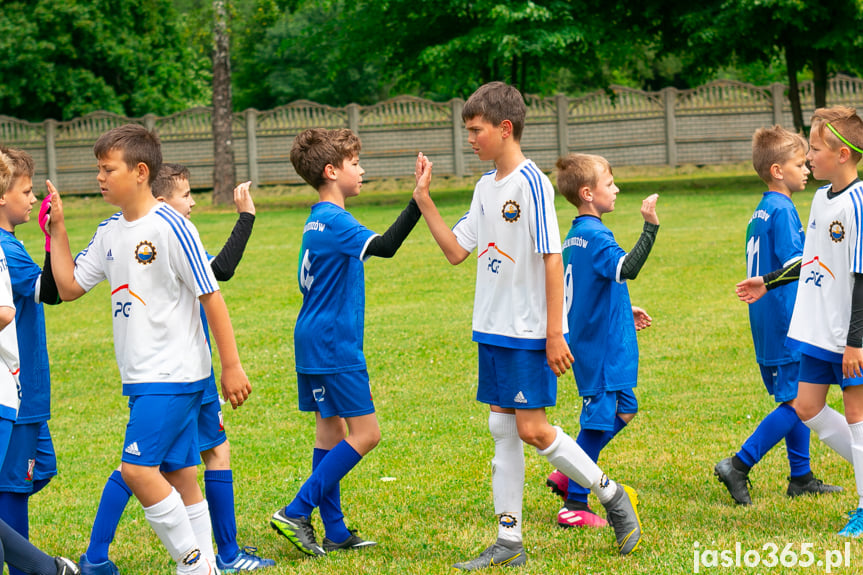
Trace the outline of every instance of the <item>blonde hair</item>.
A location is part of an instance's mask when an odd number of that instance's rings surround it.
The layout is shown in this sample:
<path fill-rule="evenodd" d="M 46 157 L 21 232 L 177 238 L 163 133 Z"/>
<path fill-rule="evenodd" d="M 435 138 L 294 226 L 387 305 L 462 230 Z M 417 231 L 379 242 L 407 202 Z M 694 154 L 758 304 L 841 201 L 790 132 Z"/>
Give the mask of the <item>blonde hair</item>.
<path fill-rule="evenodd" d="M 14 178 L 14 165 L 10 157 L 4 152 L 0 151 L 0 197 L 10 188 Z"/>
<path fill-rule="evenodd" d="M 775 164 L 781 164 L 789 160 L 796 154 L 801 152 L 805 155 L 808 149 L 808 145 L 805 139 L 799 134 L 790 131 L 778 125 L 768 128 L 759 128 L 754 134 L 752 140 L 752 161 L 754 169 L 762 181 L 768 184 L 773 180 L 770 171 L 771 166 Z"/>
<path fill-rule="evenodd" d="M 599 155 L 574 153 L 558 158 L 556 165 L 558 171 L 557 178 L 557 183 L 559 191 L 569 202 L 577 207 L 581 205 L 583 200 L 579 192 L 582 187 L 594 188 L 597 184 L 600 172 L 606 170 L 612 174 L 611 166 L 607 159 Z"/>
<path fill-rule="evenodd" d="M 858 150 L 863 150 L 863 120 L 857 113 L 855 108 L 844 106 L 832 106 L 834 107 L 816 109 L 811 120 L 811 131 L 817 134 L 831 150 L 835 151 L 844 146 L 848 148 L 853 162 L 858 164 L 863 156 Z M 830 127 L 841 135 L 845 142 L 835 135 Z M 851 146 L 858 148 L 854 150 Z"/>

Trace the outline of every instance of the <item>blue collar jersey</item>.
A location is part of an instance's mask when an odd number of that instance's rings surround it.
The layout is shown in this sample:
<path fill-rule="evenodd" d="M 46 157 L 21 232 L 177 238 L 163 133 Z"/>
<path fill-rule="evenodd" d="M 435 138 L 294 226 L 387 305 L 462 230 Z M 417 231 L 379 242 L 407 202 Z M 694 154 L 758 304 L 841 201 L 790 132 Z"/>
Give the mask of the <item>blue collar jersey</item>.
<path fill-rule="evenodd" d="M 620 268 L 626 253 L 616 242 L 612 233 L 598 217 L 581 216 L 576 218 L 563 244 L 563 259 L 565 271 L 565 305 L 570 333 L 570 348 L 575 359 L 572 366 L 580 396 L 593 396 L 602 392 L 629 389 L 637 386 L 638 348 L 628 288 L 620 278 Z"/>
<path fill-rule="evenodd" d="M 756 277 L 784 267 L 794 260 L 802 256 L 805 239 L 803 227 L 797 211 L 791 199 L 781 193 L 768 191 L 764 193 L 747 226 L 746 241 L 747 276 Z M 748 306 L 753 341 L 758 364 L 768 366 L 781 365 L 799 361 L 799 352 L 786 347 L 785 341 L 793 310 L 799 282 L 792 282 L 767 292 L 760 300 Z"/>
<path fill-rule="evenodd" d="M 50 372 L 43 304 L 36 302 L 35 292 L 42 270 L 32 259 L 21 242 L 11 233 L 5 230 L 0 230 L 0 247 L 6 254 L 16 310 L 16 319 L 20 364 L 20 372 L 19 377 L 22 390 L 22 399 L 16 423 L 22 424 L 47 421 L 50 417 Z"/>
<path fill-rule="evenodd" d="M 298 265 L 298 279 L 303 301 L 296 323 L 294 334 L 296 369 L 297 373 L 322 374 L 364 370 L 366 366 L 363 349 L 364 311 L 365 307 L 364 266 L 368 244 L 377 234 L 363 226 L 347 210 L 328 202 L 320 202 L 312 207 L 304 229 Z"/>

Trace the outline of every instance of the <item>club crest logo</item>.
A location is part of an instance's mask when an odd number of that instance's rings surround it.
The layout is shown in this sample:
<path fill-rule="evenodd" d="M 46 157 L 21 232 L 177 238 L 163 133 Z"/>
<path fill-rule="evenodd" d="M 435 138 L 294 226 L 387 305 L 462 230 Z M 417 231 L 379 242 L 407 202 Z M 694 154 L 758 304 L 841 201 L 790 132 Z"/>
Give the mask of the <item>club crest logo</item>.
<path fill-rule="evenodd" d="M 502 216 L 505 221 L 509 223 L 515 223 L 520 218 L 521 212 L 520 207 L 518 203 L 512 200 L 508 200 L 503 204 L 502 211 Z"/>
<path fill-rule="evenodd" d="M 154 245 L 150 242 L 145 240 L 138 243 L 135 250 L 135 259 L 139 264 L 146 265 L 153 263 L 155 261 L 157 253 Z"/>
<path fill-rule="evenodd" d="M 225 430 L 224 423 L 223 414 L 221 410 L 218 412 L 219 426 L 219 432 L 221 432 Z"/>
<path fill-rule="evenodd" d="M 499 523 L 502 527 L 507 528 L 515 528 L 518 524 L 517 518 L 513 515 L 508 513 L 503 513 L 499 515 Z"/>
<path fill-rule="evenodd" d="M 35 459 L 28 459 L 28 467 L 25 480 L 32 483 L 33 479 L 35 466 Z"/>
<path fill-rule="evenodd" d="M 845 231 L 843 223 L 839 221 L 833 221 L 829 228 L 830 237 L 833 242 L 838 243 L 844 239 L 845 235 Z"/>

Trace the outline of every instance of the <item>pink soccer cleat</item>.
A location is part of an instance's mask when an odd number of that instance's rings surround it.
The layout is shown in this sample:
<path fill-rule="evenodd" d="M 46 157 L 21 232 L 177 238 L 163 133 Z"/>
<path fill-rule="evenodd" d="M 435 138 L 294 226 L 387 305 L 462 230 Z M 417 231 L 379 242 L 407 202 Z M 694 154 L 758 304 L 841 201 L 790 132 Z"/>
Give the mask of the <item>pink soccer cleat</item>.
<path fill-rule="evenodd" d="M 554 470 L 546 479 L 546 484 L 554 494 L 560 496 L 565 502 L 568 495 L 569 478 L 565 474 L 558 470 Z"/>
<path fill-rule="evenodd" d="M 608 525 L 607 521 L 596 514 L 589 510 L 570 510 L 564 507 L 558 512 L 558 525 L 563 528 L 581 527 L 588 528 L 595 528 L 604 527 Z"/>

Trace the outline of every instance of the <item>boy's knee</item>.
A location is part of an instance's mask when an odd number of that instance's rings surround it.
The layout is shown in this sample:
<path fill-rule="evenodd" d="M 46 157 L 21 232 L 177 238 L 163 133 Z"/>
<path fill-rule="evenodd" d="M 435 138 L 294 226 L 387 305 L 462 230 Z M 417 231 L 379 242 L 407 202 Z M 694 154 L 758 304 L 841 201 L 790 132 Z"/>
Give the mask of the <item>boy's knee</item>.
<path fill-rule="evenodd" d="M 230 469 L 230 446 L 227 440 L 221 444 L 200 453 L 207 470 L 223 470 Z"/>
<path fill-rule="evenodd" d="M 628 424 L 636 417 L 637 413 L 638 412 L 633 412 L 631 413 L 619 413 L 617 414 L 620 419 L 626 424 Z"/>

